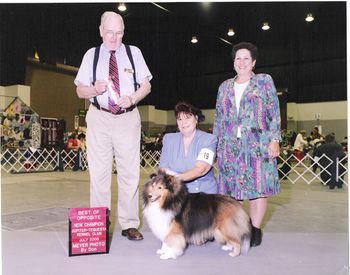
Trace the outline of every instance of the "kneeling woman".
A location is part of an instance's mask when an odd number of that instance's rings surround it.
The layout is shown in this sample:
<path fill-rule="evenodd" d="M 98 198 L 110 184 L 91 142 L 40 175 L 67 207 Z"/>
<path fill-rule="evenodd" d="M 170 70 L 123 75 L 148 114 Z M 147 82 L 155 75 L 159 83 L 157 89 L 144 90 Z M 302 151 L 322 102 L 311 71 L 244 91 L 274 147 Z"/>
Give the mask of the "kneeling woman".
<path fill-rule="evenodd" d="M 186 102 L 180 102 L 175 106 L 174 111 L 179 132 L 166 134 L 163 139 L 163 144 L 159 168 L 169 174 L 175 175 L 186 183 L 190 193 L 194 193 L 203 192 L 212 194 L 217 193 L 217 184 L 214 176 L 213 165 L 216 155 L 217 138 L 212 134 L 197 129 L 197 124 L 205 119 L 200 110 Z"/>

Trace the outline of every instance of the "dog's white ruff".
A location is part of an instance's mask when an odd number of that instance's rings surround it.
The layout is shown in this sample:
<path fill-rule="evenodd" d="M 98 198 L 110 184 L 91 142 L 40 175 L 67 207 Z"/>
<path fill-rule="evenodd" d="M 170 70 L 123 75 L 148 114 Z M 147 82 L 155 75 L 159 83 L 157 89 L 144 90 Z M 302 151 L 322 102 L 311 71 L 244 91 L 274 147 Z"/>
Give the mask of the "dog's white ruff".
<path fill-rule="evenodd" d="M 174 214 L 169 210 L 166 211 L 160 208 L 159 202 L 154 202 L 148 204 L 144 209 L 144 215 L 154 235 L 162 241 L 162 247 L 155 252 L 160 255 L 160 259 L 176 259 L 177 255 L 174 250 L 170 247 L 166 245 L 164 241 L 170 230 L 171 221 L 173 220 Z"/>
<path fill-rule="evenodd" d="M 161 209 L 158 202 L 152 202 L 154 203 L 149 203 L 144 209 L 144 216 L 145 216 L 149 226 L 155 236 L 163 242 L 165 238 L 168 234 L 170 229 L 170 224 L 174 217 L 174 214 L 169 210 L 164 211 L 166 210 Z"/>

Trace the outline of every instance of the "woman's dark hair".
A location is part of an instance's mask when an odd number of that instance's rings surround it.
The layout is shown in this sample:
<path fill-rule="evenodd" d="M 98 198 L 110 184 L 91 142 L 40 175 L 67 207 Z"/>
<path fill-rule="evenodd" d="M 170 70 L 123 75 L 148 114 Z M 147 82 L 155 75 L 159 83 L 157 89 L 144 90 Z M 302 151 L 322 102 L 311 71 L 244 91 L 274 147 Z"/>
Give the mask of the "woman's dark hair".
<path fill-rule="evenodd" d="M 183 101 L 178 103 L 177 103 L 175 107 L 174 108 L 174 114 L 177 119 L 180 114 L 181 113 L 197 116 L 197 121 L 200 122 L 204 121 L 205 120 L 205 116 L 203 114 L 201 110 L 195 107 L 191 104 L 187 102 Z"/>
<path fill-rule="evenodd" d="M 254 60 L 257 60 L 258 56 L 258 48 L 253 44 L 249 42 L 241 42 L 233 46 L 232 53 L 232 58 L 235 59 L 236 53 L 238 50 L 243 49 L 247 49 L 250 53 L 254 62 Z"/>

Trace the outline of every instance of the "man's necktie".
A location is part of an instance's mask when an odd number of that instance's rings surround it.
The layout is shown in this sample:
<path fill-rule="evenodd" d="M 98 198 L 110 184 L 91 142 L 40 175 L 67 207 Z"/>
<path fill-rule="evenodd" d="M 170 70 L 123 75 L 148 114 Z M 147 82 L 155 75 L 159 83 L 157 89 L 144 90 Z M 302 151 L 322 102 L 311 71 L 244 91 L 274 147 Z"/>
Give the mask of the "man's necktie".
<path fill-rule="evenodd" d="M 117 105 L 116 98 L 120 98 L 120 92 L 119 79 L 118 68 L 115 55 L 115 51 L 110 51 L 111 55 L 110 54 L 109 69 L 109 80 L 112 80 L 113 85 L 112 86 L 112 91 L 109 92 L 111 93 L 115 93 L 109 95 L 109 102 L 108 100 L 109 108 L 112 113 L 117 113 L 120 111 L 120 107 Z"/>

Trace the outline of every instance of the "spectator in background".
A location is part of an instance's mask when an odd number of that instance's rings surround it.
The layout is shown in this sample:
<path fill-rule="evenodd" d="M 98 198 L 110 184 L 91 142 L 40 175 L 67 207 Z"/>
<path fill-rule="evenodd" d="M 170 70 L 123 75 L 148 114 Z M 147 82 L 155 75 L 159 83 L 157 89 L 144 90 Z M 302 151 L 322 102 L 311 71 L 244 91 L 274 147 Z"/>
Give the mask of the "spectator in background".
<path fill-rule="evenodd" d="M 154 146 L 156 151 L 161 151 L 163 143 L 163 141 L 164 133 L 158 133 L 155 141 Z"/>
<path fill-rule="evenodd" d="M 343 147 L 335 142 L 335 135 L 332 133 L 326 135 L 325 139 L 325 143 L 320 146 L 316 149 L 315 156 L 315 160 L 321 168 L 321 178 L 323 182 L 327 183 L 330 189 L 334 189 L 335 187 L 342 188 L 342 180 L 337 177 L 342 175 L 344 171 L 344 167 L 337 162 L 341 160 L 343 165 L 344 165 L 346 161 L 342 161 L 344 157 L 346 156 L 345 151 L 344 153 Z M 338 169 L 338 175 L 336 174 Z"/>
<path fill-rule="evenodd" d="M 292 131 L 289 138 L 289 143 L 291 146 L 295 146 L 294 145 L 297 135 L 295 131 Z"/>
<path fill-rule="evenodd" d="M 84 133 L 80 133 L 78 136 L 78 147 L 79 147 L 78 149 L 82 151 L 85 151 L 86 149 L 86 141 L 85 139 L 86 137 Z"/>
<path fill-rule="evenodd" d="M 310 137 L 313 139 L 320 139 L 324 137 L 319 133 L 319 128 L 315 126 L 312 130 L 310 134 Z"/>
<path fill-rule="evenodd" d="M 68 151 L 72 150 L 74 151 L 78 151 L 79 147 L 79 143 L 76 133 L 73 132 L 69 138 L 66 146 L 66 150 Z"/>
<path fill-rule="evenodd" d="M 306 132 L 305 130 L 301 130 L 296 137 L 293 148 L 294 150 L 294 154 L 297 159 L 300 160 L 304 157 L 303 156 L 304 149 L 308 144 L 307 140 L 305 138 Z"/>
<path fill-rule="evenodd" d="M 68 141 L 66 145 L 67 156 L 69 160 L 69 163 L 72 168 L 73 171 L 77 171 L 76 165 L 79 165 L 79 162 L 77 162 L 77 158 L 79 158 L 78 149 L 79 151 L 79 141 L 75 132 L 73 132 L 69 137 Z M 73 160 L 74 158 L 74 162 Z M 70 152 L 71 151 L 73 152 Z"/>
<path fill-rule="evenodd" d="M 78 148 L 77 153 L 75 157 L 75 159 L 74 166 L 72 170 L 74 171 L 78 171 L 79 169 L 83 171 L 84 169 L 85 171 L 85 167 L 83 167 L 81 162 L 82 152 L 86 151 L 85 133 L 80 133 L 78 136 Z"/>
<path fill-rule="evenodd" d="M 318 127 L 314 127 L 311 132 L 310 135 L 309 140 L 309 144 L 312 146 L 317 146 L 317 143 L 322 142 L 323 142 L 324 138 L 319 132 L 319 131 Z"/>

